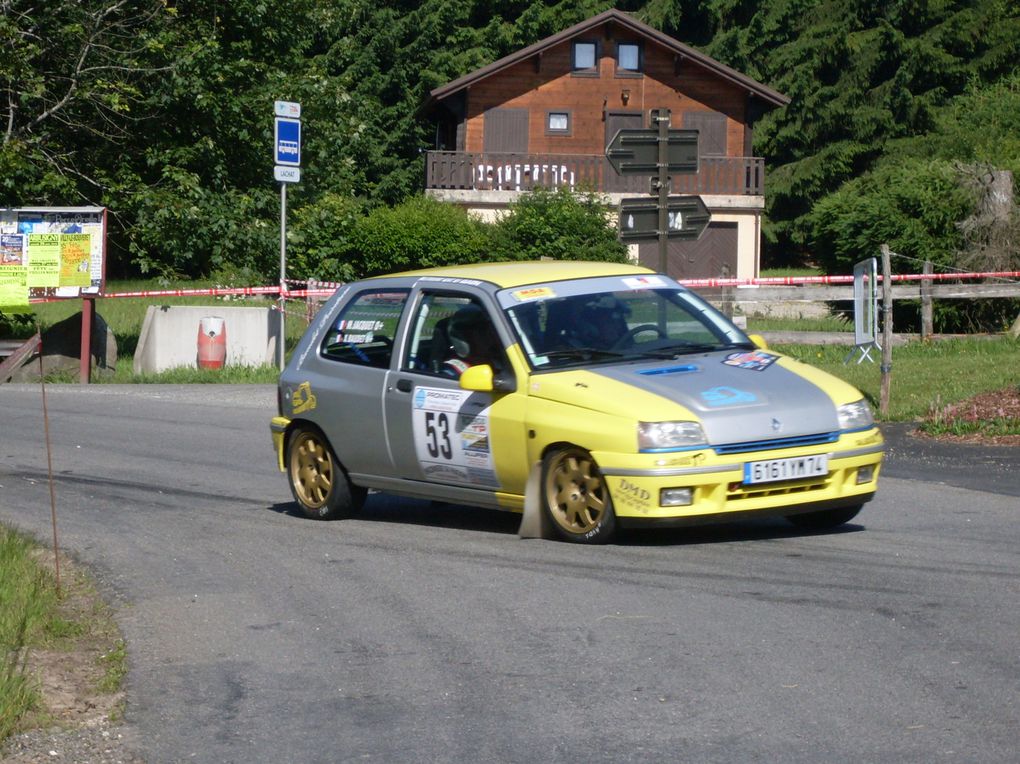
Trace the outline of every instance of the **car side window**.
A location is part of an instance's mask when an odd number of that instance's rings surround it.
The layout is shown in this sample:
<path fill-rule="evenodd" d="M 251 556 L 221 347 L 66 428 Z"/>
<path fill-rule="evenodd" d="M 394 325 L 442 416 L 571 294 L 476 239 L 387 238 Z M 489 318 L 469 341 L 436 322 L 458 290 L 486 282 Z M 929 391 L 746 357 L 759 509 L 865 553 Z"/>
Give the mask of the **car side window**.
<path fill-rule="evenodd" d="M 411 339 L 408 345 L 408 353 L 402 365 L 403 370 L 455 378 L 472 365 L 486 363 L 498 370 L 504 366 L 502 346 L 488 313 L 482 304 L 472 297 L 446 293 L 428 293 L 423 296 L 411 324 Z"/>
<path fill-rule="evenodd" d="M 408 296 L 408 290 L 381 290 L 361 293 L 347 303 L 328 330 L 321 346 L 321 356 L 335 361 L 379 368 L 389 368 L 399 319 Z"/>

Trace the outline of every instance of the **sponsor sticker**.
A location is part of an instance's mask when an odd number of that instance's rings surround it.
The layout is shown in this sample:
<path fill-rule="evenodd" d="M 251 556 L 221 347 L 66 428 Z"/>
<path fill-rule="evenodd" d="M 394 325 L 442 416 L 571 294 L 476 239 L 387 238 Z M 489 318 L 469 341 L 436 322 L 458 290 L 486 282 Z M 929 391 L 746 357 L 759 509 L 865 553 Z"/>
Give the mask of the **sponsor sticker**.
<path fill-rule="evenodd" d="M 699 395 L 705 404 L 711 407 L 723 407 L 756 402 L 758 399 L 756 395 L 748 391 L 741 390 L 727 386 L 718 386 L 702 392 Z"/>
<path fill-rule="evenodd" d="M 773 364 L 779 357 L 775 355 L 758 350 L 754 351 L 729 353 L 722 362 L 726 365 L 757 371 L 763 371 Z"/>
<path fill-rule="evenodd" d="M 662 277 L 655 275 L 631 277 L 623 278 L 623 283 L 629 288 L 634 290 L 641 289 L 648 289 L 664 287 L 666 283 Z"/>
<path fill-rule="evenodd" d="M 549 287 L 531 287 L 533 288 L 522 289 L 511 292 L 511 296 L 519 302 L 526 302 L 541 299 L 551 298 L 556 296 L 555 291 Z"/>

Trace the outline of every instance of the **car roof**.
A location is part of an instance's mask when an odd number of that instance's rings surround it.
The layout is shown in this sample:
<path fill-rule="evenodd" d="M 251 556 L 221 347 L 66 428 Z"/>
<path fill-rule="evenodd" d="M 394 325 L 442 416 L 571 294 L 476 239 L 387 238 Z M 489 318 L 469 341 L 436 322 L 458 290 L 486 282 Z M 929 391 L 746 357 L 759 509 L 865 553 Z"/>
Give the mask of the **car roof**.
<path fill-rule="evenodd" d="M 627 264 L 589 261 L 546 261 L 478 263 L 440 267 L 390 274 L 374 278 L 438 277 L 482 281 L 488 282 L 500 288 L 508 288 L 540 283 L 585 278 L 626 275 L 646 275 L 655 271 L 641 266 Z"/>

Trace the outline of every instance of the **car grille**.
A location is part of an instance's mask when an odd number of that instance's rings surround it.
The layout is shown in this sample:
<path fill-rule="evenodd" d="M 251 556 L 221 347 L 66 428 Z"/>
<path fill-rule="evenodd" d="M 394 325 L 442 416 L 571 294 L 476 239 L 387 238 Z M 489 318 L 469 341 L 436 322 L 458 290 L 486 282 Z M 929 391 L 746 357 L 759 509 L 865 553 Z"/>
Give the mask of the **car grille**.
<path fill-rule="evenodd" d="M 831 480 L 832 473 L 826 477 L 821 477 L 806 481 L 775 483 L 756 485 L 744 485 L 740 483 L 730 483 L 727 492 L 727 501 L 734 501 L 738 502 L 742 500 L 755 499 L 777 496 L 786 496 L 823 490 L 827 488 Z"/>
<path fill-rule="evenodd" d="M 766 440 L 749 441 L 740 443 L 726 444 L 713 447 L 716 453 L 722 455 L 752 452 L 757 451 L 801 447 L 831 443 L 836 442 L 839 437 L 839 432 L 833 432 Z"/>

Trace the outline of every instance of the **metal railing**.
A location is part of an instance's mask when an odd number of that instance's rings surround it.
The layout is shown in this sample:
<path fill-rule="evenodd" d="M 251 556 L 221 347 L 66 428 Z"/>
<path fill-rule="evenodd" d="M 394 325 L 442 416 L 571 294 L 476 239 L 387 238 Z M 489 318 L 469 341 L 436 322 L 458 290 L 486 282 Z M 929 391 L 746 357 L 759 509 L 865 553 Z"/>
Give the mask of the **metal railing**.
<path fill-rule="evenodd" d="M 522 191 L 540 187 L 552 190 L 562 187 L 603 192 L 648 193 L 650 178 L 642 176 L 620 176 L 611 168 L 603 155 L 498 153 L 483 153 L 428 151 L 426 158 L 426 187 L 430 189 Z M 672 175 L 672 194 L 764 195 L 764 160 L 756 157 L 701 157 L 698 174 Z"/>

